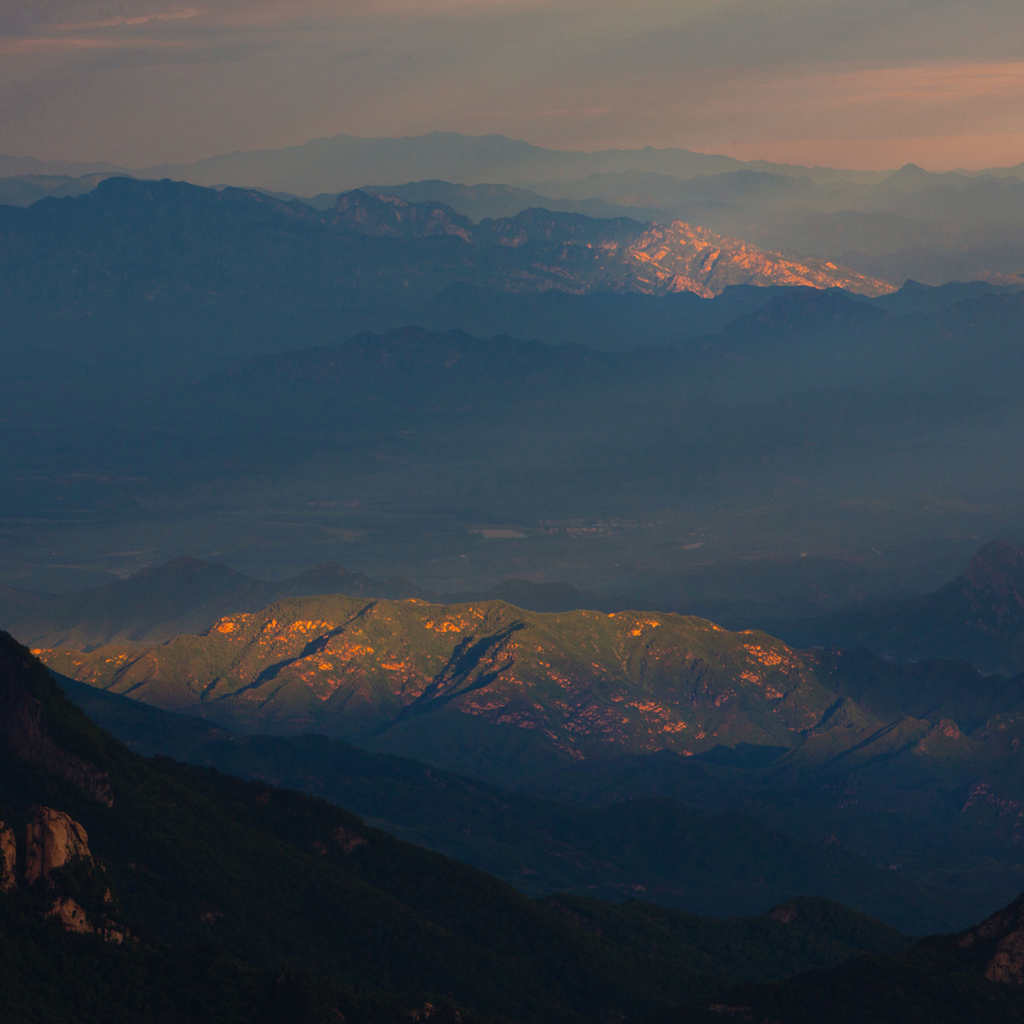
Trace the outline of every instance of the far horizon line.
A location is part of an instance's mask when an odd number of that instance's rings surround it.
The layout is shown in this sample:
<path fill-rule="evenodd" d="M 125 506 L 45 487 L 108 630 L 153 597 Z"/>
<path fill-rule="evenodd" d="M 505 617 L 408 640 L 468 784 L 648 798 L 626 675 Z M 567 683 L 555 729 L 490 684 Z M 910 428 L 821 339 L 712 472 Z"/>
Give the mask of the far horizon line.
<path fill-rule="evenodd" d="M 500 132 L 470 132 L 442 129 L 435 129 L 412 134 L 390 135 L 366 135 L 344 131 L 311 137 L 299 142 L 273 146 L 264 145 L 225 150 L 190 159 L 172 159 L 136 164 L 110 162 L 106 160 L 68 157 L 44 157 L 27 154 L 0 153 L 0 160 L 22 161 L 44 165 L 63 165 L 70 169 L 88 167 L 94 170 L 80 170 L 77 177 L 94 173 L 139 173 L 161 168 L 183 168 L 230 157 L 281 152 L 344 139 L 372 142 L 412 142 L 438 137 L 483 140 L 491 139 L 530 147 L 543 152 L 598 156 L 602 154 L 655 153 L 683 153 L 715 159 L 730 160 L 742 165 L 759 165 L 862 174 L 890 174 L 905 169 L 918 169 L 930 174 L 977 174 L 989 171 L 1005 171 L 1024 166 L 1024 157 L 1016 163 L 967 165 L 927 166 L 918 160 L 908 159 L 899 164 L 869 167 L 812 162 L 799 162 L 761 157 L 745 158 L 723 151 L 698 149 L 680 145 L 655 145 L 586 147 L 550 146 Z M 11 176 L 52 173 L 43 171 L 25 171 Z"/>

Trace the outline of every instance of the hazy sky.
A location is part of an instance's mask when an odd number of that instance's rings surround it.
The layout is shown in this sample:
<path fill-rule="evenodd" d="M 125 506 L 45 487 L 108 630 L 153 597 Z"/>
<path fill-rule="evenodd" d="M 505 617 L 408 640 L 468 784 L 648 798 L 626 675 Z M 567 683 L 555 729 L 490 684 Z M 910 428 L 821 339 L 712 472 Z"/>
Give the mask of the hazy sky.
<path fill-rule="evenodd" d="M 1012 164 L 1024 161 L 1024 1 L 980 0 L 973 10 L 954 0 L 311 0 L 31 0 L 0 0 L 0 152 L 49 158 L 106 160 L 131 167 L 240 149 L 281 146 L 342 132 L 366 135 L 402 135 L 441 130 L 505 134 L 563 148 L 677 146 L 753 158 L 864 167 L 896 166 L 911 160 L 932 168 Z"/>

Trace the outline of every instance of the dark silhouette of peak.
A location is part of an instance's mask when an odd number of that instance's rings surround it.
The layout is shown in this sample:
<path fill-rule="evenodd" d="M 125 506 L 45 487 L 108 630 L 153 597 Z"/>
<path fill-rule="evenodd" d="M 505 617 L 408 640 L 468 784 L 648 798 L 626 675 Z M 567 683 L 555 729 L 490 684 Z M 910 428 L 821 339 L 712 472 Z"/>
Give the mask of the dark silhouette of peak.
<path fill-rule="evenodd" d="M 915 163 L 908 162 L 885 178 L 879 186 L 883 189 L 891 188 L 912 189 L 926 185 L 938 177 L 927 171 Z"/>
<path fill-rule="evenodd" d="M 0 774 L 20 774 L 26 771 L 40 771 L 63 781 L 91 800 L 110 806 L 115 802 L 109 773 L 109 764 L 115 744 L 89 721 L 64 695 L 43 665 L 8 633 L 0 631 Z"/>
<path fill-rule="evenodd" d="M 282 580 L 268 581 L 249 576 L 224 564 L 193 557 L 183 557 L 143 568 L 127 577 L 97 586 L 58 595 L 46 595 L 9 588 L 0 591 L 0 613 L 17 636 L 39 648 L 71 643 L 88 649 L 115 639 L 134 641 L 164 641 L 183 632 L 200 632 L 226 614 L 253 611 L 283 597 L 341 593 L 357 596 L 402 598 L 426 596 L 413 582 L 402 578 L 376 579 L 333 564 L 318 566 Z"/>
<path fill-rule="evenodd" d="M 898 291 L 874 300 L 875 305 L 887 311 L 903 315 L 940 315 L 958 304 L 966 301 L 1013 295 L 1013 286 L 1003 286 L 987 281 L 952 282 L 938 286 L 927 285 L 909 278 Z"/>
<path fill-rule="evenodd" d="M 1003 541 L 992 541 L 978 550 L 963 573 L 934 592 L 917 597 L 880 603 L 836 615 L 802 628 L 794 637 L 802 642 L 834 644 L 847 647 L 862 646 L 894 657 L 917 659 L 942 658 L 965 662 L 986 673 L 1016 675 L 1024 671 L 1024 549 Z"/>
<path fill-rule="evenodd" d="M 837 289 L 824 290 L 802 287 L 778 289 L 769 301 L 753 312 L 737 319 L 727 331 L 727 335 L 738 335 L 761 345 L 767 337 L 777 338 L 852 327 L 857 328 L 881 321 L 886 314 L 867 302 Z"/>
<path fill-rule="evenodd" d="M 712 1006 L 704 1021 L 735 1019 L 761 1024 L 814 1024 L 825 1019 L 836 1024 L 903 1024 L 907 1022 L 970 1021 L 980 1024 L 1018 1024 L 1024 1020 L 1024 1003 L 1020 988 L 1024 983 L 1024 896 L 966 933 L 923 939 L 900 956 L 858 958 L 826 971 L 803 974 L 773 986 L 747 986 L 731 994 L 729 998 Z"/>

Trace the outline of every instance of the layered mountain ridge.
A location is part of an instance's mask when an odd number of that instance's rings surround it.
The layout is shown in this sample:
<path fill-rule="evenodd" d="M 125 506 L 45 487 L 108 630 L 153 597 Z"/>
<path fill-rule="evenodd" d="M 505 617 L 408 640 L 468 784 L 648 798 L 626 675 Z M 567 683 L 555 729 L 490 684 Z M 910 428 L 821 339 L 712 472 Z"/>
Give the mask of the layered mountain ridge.
<path fill-rule="evenodd" d="M 257 612 L 222 617 L 200 636 L 182 636 L 156 647 L 109 644 L 85 653 L 57 647 L 36 652 L 56 671 L 89 684 L 172 710 L 198 713 L 244 729 L 321 730 L 341 736 L 369 738 L 421 755 L 449 744 L 463 757 L 480 755 L 502 735 L 539 757 L 582 758 L 670 751 L 685 756 L 746 743 L 797 751 L 813 760 L 909 746 L 924 754 L 932 748 L 976 750 L 967 732 L 993 727 L 999 715 L 1000 749 L 1019 732 L 1018 713 L 1024 709 L 1024 680 L 985 679 L 966 667 L 938 664 L 914 670 L 857 653 L 796 650 L 762 632 L 730 632 L 704 619 L 648 612 L 535 613 L 499 602 L 446 605 L 326 596 L 286 600 Z M 523 758 L 507 749 L 496 760 Z"/>
<path fill-rule="evenodd" d="M 99 691 L 191 715 L 245 733 L 276 733 L 294 736 L 294 746 L 255 759 L 272 776 L 304 781 L 323 772 L 317 757 L 300 770 L 308 732 L 326 733 L 381 753 L 408 757 L 487 782 L 565 800 L 604 804 L 640 799 L 677 801 L 713 815 L 732 809 L 814 844 L 833 844 L 930 887 L 958 924 L 971 906 L 993 906 L 1019 890 L 1024 871 L 1018 851 L 1024 832 L 1024 677 L 986 676 L 966 664 L 939 661 L 903 663 L 856 650 L 797 649 L 763 632 L 726 630 L 703 619 L 654 611 L 537 613 L 496 601 L 447 605 L 325 596 L 283 600 L 258 612 L 222 616 L 201 636 L 181 636 L 158 646 L 111 644 L 86 652 L 61 648 L 37 651 L 55 671 Z M 225 763 L 254 764 L 240 747 L 227 747 Z"/>
<path fill-rule="evenodd" d="M 802 642 L 858 644 L 902 659 L 945 658 L 966 661 L 987 672 L 1009 674 L 1024 671 L 1024 549 L 1008 542 L 992 541 L 979 550 L 961 575 L 930 594 L 855 609 L 795 627 L 792 634 Z"/>
<path fill-rule="evenodd" d="M 889 929 L 822 901 L 790 901 L 763 918 L 712 923 L 637 903 L 617 906 L 566 898 L 534 903 L 484 875 L 392 839 L 337 808 L 270 787 L 130 754 L 65 701 L 41 665 L 3 633 L 0 637 L 0 673 L 10 705 L 35 705 L 42 733 L 56 750 L 89 761 L 111 781 L 113 801 L 98 801 L 54 767 L 26 761 L 4 738 L 0 745 L 0 812 L 25 831 L 25 867 L 10 823 L 0 827 L 4 891 L 0 892 L 0 972 L 7 1011 L 12 1019 L 71 1019 L 84 1012 L 98 1024 L 127 1020 L 300 1021 L 497 1021 L 649 1020 L 652 1014 L 699 1020 L 737 1002 L 736 982 L 783 978 L 809 966 L 829 967 L 858 952 L 875 953 L 894 972 L 905 971 L 906 943 Z M 977 953 L 962 958 L 965 974 L 947 996 L 950 1014 L 970 1007 L 976 1020 L 1005 1020 L 1015 979 L 1014 907 L 977 930 Z M 53 961 L 61 963 L 60 985 L 54 983 Z"/>
<path fill-rule="evenodd" d="M 106 645 L 88 653 L 59 649 L 37 651 L 54 669 L 74 678 L 179 711 L 208 711 L 241 721 L 269 721 L 294 730 L 323 725 L 337 732 L 404 724 L 433 713 L 460 715 L 544 737 L 555 749 L 572 758 L 606 747 L 627 751 L 670 749 L 689 754 L 722 743 L 753 739 L 789 747 L 792 735 L 820 725 L 836 698 L 817 681 L 811 661 L 762 633 L 732 634 L 704 620 L 639 612 L 536 614 L 498 602 L 449 606 L 418 602 L 364 601 L 337 596 L 280 602 L 261 611 L 223 617 L 199 637 L 181 637 L 154 649 Z"/>
<path fill-rule="evenodd" d="M 411 581 L 399 579 L 374 579 L 362 573 L 349 571 L 335 563 L 323 564 L 280 580 L 262 580 L 234 570 L 224 564 L 183 556 L 99 586 L 59 595 L 12 587 L 0 587 L 0 617 L 12 632 L 38 646 L 93 647 L 112 640 L 165 641 L 179 634 L 200 631 L 226 611 L 251 612 L 287 596 L 342 592 L 353 596 L 394 597 L 421 596 L 422 592 Z"/>
<path fill-rule="evenodd" d="M 413 203 L 391 194 L 356 191 L 341 195 L 326 215 L 328 222 L 376 237 L 407 238 L 454 237 L 479 247 L 490 245 L 529 251 L 543 245 L 562 245 L 552 266 L 567 265 L 564 275 L 547 280 L 547 286 L 569 291 L 618 290 L 652 294 L 691 292 L 708 299 L 735 285 L 837 288 L 874 297 L 894 290 L 892 285 L 823 260 L 795 260 L 678 220 L 665 224 L 644 224 L 624 218 L 605 220 L 532 208 L 507 218 L 485 219 L 476 225 L 440 203 Z M 511 288 L 528 288 L 532 278 L 512 278 Z"/>
<path fill-rule="evenodd" d="M 653 226 L 623 218 L 607 220 L 536 209 L 476 224 L 438 203 L 411 203 L 394 196 L 356 191 L 340 195 L 332 208 L 322 212 L 298 201 L 284 201 L 258 192 L 232 188 L 215 191 L 175 182 L 108 178 L 87 195 L 60 200 L 47 199 L 27 209 L 6 208 L 0 227 L 11 246 L 12 267 L 46 238 L 76 203 L 75 221 L 93 224 L 97 230 L 88 243 L 105 263 L 129 238 L 111 236 L 102 223 L 105 211 L 134 209 L 141 222 L 156 217 L 160 233 L 197 229 L 190 221 L 202 211 L 217 221 L 232 215 L 237 222 L 219 241 L 236 272 L 251 261 L 234 247 L 239 230 L 259 232 L 265 239 L 285 232 L 292 247 L 301 235 L 331 260 L 319 273 L 345 273 L 364 283 L 382 276 L 394 280 L 413 273 L 418 289 L 470 280 L 510 291 L 559 290 L 571 292 L 616 291 L 660 294 L 687 291 L 710 297 L 735 284 L 802 286 L 843 289 L 873 296 L 894 290 L 892 285 L 821 260 L 799 261 L 680 222 Z M 358 238 L 377 239 L 375 247 L 353 243 Z M 401 242 L 406 249 L 398 256 L 394 243 Z M 322 236 L 341 236 L 332 242 Z"/>

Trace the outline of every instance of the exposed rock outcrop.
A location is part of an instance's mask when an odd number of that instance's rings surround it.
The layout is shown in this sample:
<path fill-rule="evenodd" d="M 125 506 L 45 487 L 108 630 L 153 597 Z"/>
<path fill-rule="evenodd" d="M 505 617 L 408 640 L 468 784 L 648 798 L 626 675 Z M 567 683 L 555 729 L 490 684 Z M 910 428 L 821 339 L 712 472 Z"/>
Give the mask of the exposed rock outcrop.
<path fill-rule="evenodd" d="M 356 190 L 341 195 L 323 219 L 332 226 L 369 237 L 413 240 L 447 236 L 467 242 L 462 260 L 483 263 L 493 250 L 520 250 L 523 255 L 513 266 L 501 265 L 501 286 L 528 291 L 550 288 L 578 293 L 610 289 L 652 294 L 691 292 L 710 299 L 732 284 L 794 286 L 821 289 L 838 288 L 872 297 L 895 291 L 891 283 L 871 277 L 824 259 L 791 257 L 681 221 L 650 224 L 628 218 L 601 219 L 537 208 L 527 209 L 514 216 L 483 220 L 478 225 L 442 204 L 432 202 L 412 203 L 394 195 Z"/>
<path fill-rule="evenodd" d="M 818 288 L 841 288 L 854 293 L 872 296 L 882 295 L 894 290 L 890 284 L 822 259 L 795 260 L 777 252 L 763 250 L 742 240 L 719 235 L 702 227 L 675 220 L 670 224 L 654 224 L 622 251 L 621 256 L 631 289 L 657 294 L 686 291 L 710 298 L 721 293 L 727 286 L 744 284 Z"/>
<path fill-rule="evenodd" d="M 10 825 L 0 821 L 0 892 L 13 892 L 20 887 L 34 887 L 46 895 L 48 902 L 45 917 L 57 920 L 66 931 L 79 934 L 98 934 L 104 941 L 121 944 L 129 937 L 129 933 L 117 919 L 116 902 L 110 889 L 105 882 L 104 868 L 93 856 L 85 827 L 64 812 L 43 806 L 37 806 L 24 826 L 25 844 L 23 870 L 18 871 L 16 833 Z M 70 894 L 58 871 L 73 863 L 84 864 L 89 878 L 86 888 L 92 895 Z"/>
<path fill-rule="evenodd" d="M 26 826 L 26 848 L 24 877 L 27 884 L 31 884 L 41 879 L 49 879 L 53 871 L 76 859 L 93 860 L 86 831 L 82 825 L 63 812 L 40 806 Z"/>
<path fill-rule="evenodd" d="M 66 931 L 79 934 L 91 934 L 95 931 L 84 908 L 74 900 L 69 898 L 55 900 L 47 916 L 58 920 Z"/>

